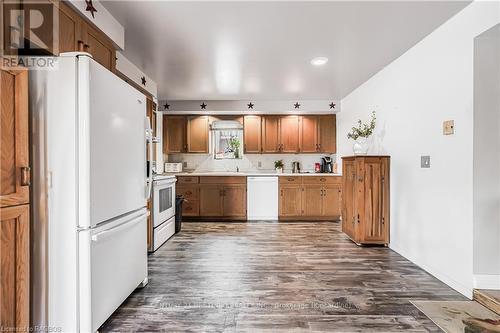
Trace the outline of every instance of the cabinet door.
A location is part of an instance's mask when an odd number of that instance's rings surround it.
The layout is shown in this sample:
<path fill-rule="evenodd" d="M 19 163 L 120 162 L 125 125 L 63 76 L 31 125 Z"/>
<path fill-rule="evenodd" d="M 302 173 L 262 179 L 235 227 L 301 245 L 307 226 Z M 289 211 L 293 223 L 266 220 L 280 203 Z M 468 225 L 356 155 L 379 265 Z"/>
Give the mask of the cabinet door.
<path fill-rule="evenodd" d="M 186 116 L 163 116 L 163 152 L 167 154 L 172 153 L 182 153 L 187 151 L 187 147 L 185 143 L 186 129 Z"/>
<path fill-rule="evenodd" d="M 337 217 L 341 216 L 341 207 L 342 189 L 341 185 L 329 185 L 322 188 L 322 216 Z"/>
<path fill-rule="evenodd" d="M 280 152 L 287 153 L 292 153 L 299 152 L 299 116 L 285 116 L 280 118 Z"/>
<path fill-rule="evenodd" d="M 22 205 L 0 209 L 0 305 L 0 327 L 5 328 L 16 328 L 20 331 L 29 325 L 29 287 L 30 289 L 29 277 L 29 205 Z"/>
<path fill-rule="evenodd" d="M 246 185 L 226 185 L 223 189 L 223 216 L 242 217 L 246 216 Z"/>
<path fill-rule="evenodd" d="M 327 153 L 336 153 L 336 115 L 326 115 L 324 116 L 319 116 L 319 146 L 320 152 Z"/>
<path fill-rule="evenodd" d="M 209 128 L 209 120 L 208 116 L 193 116 L 187 118 L 187 149 L 189 153 L 208 153 L 209 147 L 209 138 L 208 134 Z"/>
<path fill-rule="evenodd" d="M 223 216 L 223 202 L 222 198 L 223 188 L 219 185 L 212 185 L 204 184 L 200 186 L 200 216 L 204 217 L 217 216 Z"/>
<path fill-rule="evenodd" d="M 115 50 L 113 45 L 103 33 L 95 29 L 88 24 L 82 20 L 82 35 L 84 42 L 88 47 L 87 51 L 92 55 L 94 60 L 95 60 L 108 69 L 114 72 L 116 59 L 115 56 Z"/>
<path fill-rule="evenodd" d="M 302 215 L 302 206 L 301 197 L 302 189 L 300 185 L 280 185 L 279 212 L 279 216 L 286 217 L 294 217 Z"/>
<path fill-rule="evenodd" d="M 300 151 L 304 153 L 313 153 L 319 151 L 318 132 L 318 116 L 301 116 L 300 121 Z"/>
<path fill-rule="evenodd" d="M 10 71 L 0 70 L 1 79 L 0 84 L 1 88 L 0 113 L 0 207 L 3 207 L 24 204 L 29 202 L 29 184 L 30 180 L 28 130 L 28 71 Z"/>
<path fill-rule="evenodd" d="M 78 51 L 78 42 L 83 42 L 81 35 L 82 20 L 77 13 L 67 6 L 64 2 L 60 1 L 59 4 L 59 53 L 75 51 Z"/>
<path fill-rule="evenodd" d="M 261 116 L 244 116 L 244 153 L 261 153 L 262 148 L 261 139 Z"/>
<path fill-rule="evenodd" d="M 267 153 L 276 153 L 280 151 L 279 132 L 280 134 L 280 118 L 277 116 L 262 116 L 262 152 Z"/>
<path fill-rule="evenodd" d="M 183 216 L 199 216 L 199 190 L 198 185 L 183 184 L 182 186 L 178 186 L 176 190 L 176 194 L 181 195 L 185 198 L 185 201 L 183 202 L 182 211 Z"/>
<path fill-rule="evenodd" d="M 356 201 L 356 193 L 355 189 L 356 183 L 356 166 L 354 160 L 345 160 L 344 158 L 342 171 L 343 175 L 342 178 L 343 182 L 342 187 L 343 191 L 342 210 L 342 231 L 352 238 L 355 239 L 355 234 L 357 221 L 356 216 L 356 207 L 355 209 Z"/>
<path fill-rule="evenodd" d="M 309 217 L 318 217 L 322 215 L 322 186 L 318 185 L 304 185 L 302 193 L 302 215 Z"/>
<path fill-rule="evenodd" d="M 378 158 L 371 159 L 367 158 L 364 162 L 364 206 L 361 211 L 362 213 L 362 224 L 363 234 L 362 232 L 363 241 L 370 242 L 383 242 L 387 234 L 384 211 L 384 204 L 385 195 L 384 197 L 385 177 L 384 166 Z"/>

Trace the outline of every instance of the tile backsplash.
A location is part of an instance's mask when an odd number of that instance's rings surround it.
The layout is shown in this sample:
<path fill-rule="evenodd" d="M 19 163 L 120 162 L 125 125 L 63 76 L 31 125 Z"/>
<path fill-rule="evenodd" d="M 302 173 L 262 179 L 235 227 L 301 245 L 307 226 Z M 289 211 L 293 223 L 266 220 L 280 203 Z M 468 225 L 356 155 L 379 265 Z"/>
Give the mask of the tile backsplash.
<path fill-rule="evenodd" d="M 296 161 L 300 162 L 301 170 L 306 171 L 314 172 L 315 163 L 320 162 L 321 156 L 331 156 L 334 161 L 336 155 L 322 154 L 245 154 L 242 159 L 237 159 L 215 160 L 212 154 L 170 154 L 164 156 L 164 160 L 170 162 L 181 162 L 185 163 L 184 170 L 191 170 L 199 172 L 214 171 L 236 171 L 236 168 L 243 172 L 248 171 L 270 171 L 274 170 L 274 161 L 279 160 L 283 160 L 285 166 L 284 171 L 292 171 L 292 162 Z"/>

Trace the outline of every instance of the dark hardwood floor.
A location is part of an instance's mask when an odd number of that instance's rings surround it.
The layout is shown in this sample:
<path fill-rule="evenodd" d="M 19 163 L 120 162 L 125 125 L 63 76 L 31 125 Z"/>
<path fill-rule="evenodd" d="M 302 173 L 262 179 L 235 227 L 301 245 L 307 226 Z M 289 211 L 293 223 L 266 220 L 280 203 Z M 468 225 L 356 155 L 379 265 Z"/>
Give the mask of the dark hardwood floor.
<path fill-rule="evenodd" d="M 340 224 L 335 222 L 297 223 L 260 222 L 244 223 L 209 223 L 184 223 L 182 230 L 155 253 L 149 256 L 149 285 L 133 293 L 101 328 L 100 331 L 229 332 L 327 332 L 441 332 L 438 328 L 411 304 L 409 300 L 466 300 L 462 296 L 390 249 L 381 247 L 357 247 L 340 230 Z"/>

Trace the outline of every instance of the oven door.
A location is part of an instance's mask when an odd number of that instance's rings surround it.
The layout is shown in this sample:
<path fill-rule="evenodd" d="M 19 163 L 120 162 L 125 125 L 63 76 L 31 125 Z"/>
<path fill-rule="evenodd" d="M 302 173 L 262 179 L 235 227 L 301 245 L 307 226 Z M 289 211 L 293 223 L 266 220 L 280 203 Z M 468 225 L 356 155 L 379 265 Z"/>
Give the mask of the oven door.
<path fill-rule="evenodd" d="M 157 227 L 166 221 L 170 218 L 175 215 L 175 182 L 167 181 L 155 181 L 153 184 L 153 227 Z"/>

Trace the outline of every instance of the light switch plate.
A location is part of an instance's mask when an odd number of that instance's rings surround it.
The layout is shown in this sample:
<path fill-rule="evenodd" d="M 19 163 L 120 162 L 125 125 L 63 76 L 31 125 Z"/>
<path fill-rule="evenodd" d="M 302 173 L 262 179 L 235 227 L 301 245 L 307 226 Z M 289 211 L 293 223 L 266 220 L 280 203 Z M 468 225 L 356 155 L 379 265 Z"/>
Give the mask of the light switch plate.
<path fill-rule="evenodd" d="M 443 135 L 453 135 L 454 133 L 454 120 L 448 120 L 443 122 Z"/>
<path fill-rule="evenodd" d="M 421 168 L 430 168 L 430 156 L 421 156 Z"/>

